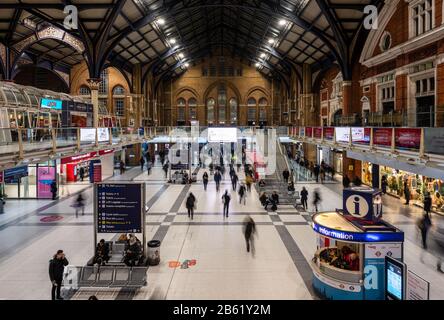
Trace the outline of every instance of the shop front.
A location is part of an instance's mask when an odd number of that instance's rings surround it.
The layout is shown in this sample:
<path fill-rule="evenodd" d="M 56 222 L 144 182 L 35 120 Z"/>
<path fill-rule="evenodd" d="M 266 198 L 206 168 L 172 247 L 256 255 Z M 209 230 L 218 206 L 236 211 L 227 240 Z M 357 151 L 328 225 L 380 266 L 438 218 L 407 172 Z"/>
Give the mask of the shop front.
<path fill-rule="evenodd" d="M 112 176 L 113 175 L 114 157 L 114 150 L 101 150 L 98 152 L 92 152 L 85 154 L 60 159 L 59 173 L 64 176 L 63 182 L 64 180 L 68 183 L 83 182 L 99 182 Z"/>
<path fill-rule="evenodd" d="M 55 161 L 49 161 L 41 164 L 32 164 L 18 167 L 6 170 L 3 173 L 4 195 L 10 199 L 52 199 L 51 184 L 55 181 L 57 181 L 57 175 Z"/>
<path fill-rule="evenodd" d="M 62 107 L 62 127 L 92 127 L 93 112 L 93 108 L 91 104 L 84 103 L 73 101 L 64 101 Z"/>

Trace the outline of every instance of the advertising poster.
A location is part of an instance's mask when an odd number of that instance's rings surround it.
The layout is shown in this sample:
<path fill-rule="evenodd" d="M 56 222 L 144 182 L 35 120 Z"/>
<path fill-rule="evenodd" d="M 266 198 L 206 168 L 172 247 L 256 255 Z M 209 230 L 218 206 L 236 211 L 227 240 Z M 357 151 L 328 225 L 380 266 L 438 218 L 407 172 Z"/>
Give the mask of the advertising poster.
<path fill-rule="evenodd" d="M 322 137 L 322 127 L 317 127 L 313 128 L 313 134 L 314 138 L 319 139 L 323 138 Z"/>
<path fill-rule="evenodd" d="M 109 142 L 109 132 L 108 128 L 99 128 L 97 129 L 98 135 L 98 141 L 101 142 Z"/>
<path fill-rule="evenodd" d="M 305 137 L 305 127 L 301 127 L 299 131 L 299 133 L 301 137 Z"/>
<path fill-rule="evenodd" d="M 41 108 L 44 108 L 58 110 L 62 110 L 62 101 L 60 100 L 56 100 L 52 99 L 42 98 L 41 101 Z"/>
<path fill-rule="evenodd" d="M 351 128 L 352 132 L 352 141 L 353 143 L 362 144 L 369 144 L 370 142 L 371 129 L 369 128 Z"/>
<path fill-rule="evenodd" d="M 419 128 L 395 128 L 395 145 L 397 149 L 414 150 L 419 150 L 421 138 L 421 129 Z"/>
<path fill-rule="evenodd" d="M 408 270 L 407 278 L 406 293 L 406 300 L 429 300 L 430 283 L 417 275 L 413 271 Z"/>
<path fill-rule="evenodd" d="M 441 128 L 424 128 L 424 142 L 425 152 L 435 154 L 444 155 L 444 130 Z"/>
<path fill-rule="evenodd" d="M 95 142 L 96 138 L 96 130 L 93 128 L 81 128 L 80 131 L 80 137 L 81 141 L 84 141 Z"/>
<path fill-rule="evenodd" d="M 392 136 L 392 128 L 374 128 L 373 135 L 373 144 L 379 146 L 389 147 L 391 146 Z"/>
<path fill-rule="evenodd" d="M 38 198 L 51 199 L 52 197 L 51 188 L 51 184 L 56 178 L 56 168 L 54 167 L 38 167 L 37 176 L 37 194 Z"/>
<path fill-rule="evenodd" d="M 325 128 L 324 129 L 324 139 L 327 140 L 333 140 L 334 136 L 334 132 L 335 128 L 333 127 L 327 127 Z"/>
<path fill-rule="evenodd" d="M 17 167 L 10 169 L 8 169 L 4 171 L 4 182 L 7 183 L 17 183 L 20 178 L 23 177 L 28 176 L 28 166 L 26 165 L 24 166 Z"/>
<path fill-rule="evenodd" d="M 311 127 L 305 127 L 305 133 L 306 137 L 311 138 L 313 135 L 313 128 Z"/>
<path fill-rule="evenodd" d="M 348 143 L 350 139 L 350 128 L 348 127 L 336 127 L 335 130 L 336 136 L 336 140 L 337 142 Z"/>
<path fill-rule="evenodd" d="M 396 259 L 402 259 L 402 243 L 373 243 L 371 244 L 365 244 L 365 266 L 372 266 L 376 267 L 378 276 L 378 287 L 380 288 L 384 286 L 385 257 L 387 256 Z M 369 290 L 369 296 L 373 296 L 375 299 L 379 298 L 383 299 L 383 292 L 380 290 Z"/>

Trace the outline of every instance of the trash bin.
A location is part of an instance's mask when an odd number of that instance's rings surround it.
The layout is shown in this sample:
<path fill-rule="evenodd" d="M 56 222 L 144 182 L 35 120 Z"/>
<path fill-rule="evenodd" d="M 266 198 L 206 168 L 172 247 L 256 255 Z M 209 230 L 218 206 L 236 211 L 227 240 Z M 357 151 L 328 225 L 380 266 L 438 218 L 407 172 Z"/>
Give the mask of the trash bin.
<path fill-rule="evenodd" d="M 152 266 L 158 265 L 160 262 L 160 247 L 161 241 L 157 240 L 152 240 L 148 242 L 148 264 Z"/>

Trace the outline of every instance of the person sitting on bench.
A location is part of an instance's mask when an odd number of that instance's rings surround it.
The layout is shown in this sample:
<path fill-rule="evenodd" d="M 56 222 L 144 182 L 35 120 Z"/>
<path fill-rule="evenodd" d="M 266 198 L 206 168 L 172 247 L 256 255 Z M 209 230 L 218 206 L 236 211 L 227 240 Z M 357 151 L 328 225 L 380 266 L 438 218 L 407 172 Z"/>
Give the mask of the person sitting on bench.
<path fill-rule="evenodd" d="M 128 266 L 134 266 L 139 261 L 141 254 L 141 245 L 139 240 L 132 234 L 130 236 L 129 242 L 125 251 L 124 263 Z"/>
<path fill-rule="evenodd" d="M 101 239 L 99 243 L 97 244 L 96 249 L 94 260 L 94 264 L 103 265 L 108 262 L 110 258 L 109 255 L 109 246 L 105 241 L 104 239 Z"/>

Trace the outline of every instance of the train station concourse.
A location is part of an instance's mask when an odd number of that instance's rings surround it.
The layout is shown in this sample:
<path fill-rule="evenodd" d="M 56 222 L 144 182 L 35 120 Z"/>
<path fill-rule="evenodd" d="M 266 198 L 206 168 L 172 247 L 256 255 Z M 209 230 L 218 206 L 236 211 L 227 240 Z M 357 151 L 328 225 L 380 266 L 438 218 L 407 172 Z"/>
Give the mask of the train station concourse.
<path fill-rule="evenodd" d="M 312 308 L 326 300 L 444 300 L 444 4 L 442 0 L 187 0 L 0 0 L 0 300 L 64 300 L 63 305 L 83 300 L 175 300 L 165 315 L 271 315 L 277 310 L 272 301 L 314 300 Z M 205 301 L 232 301 L 209 308 Z M 191 299 L 195 304 L 180 304 Z"/>

